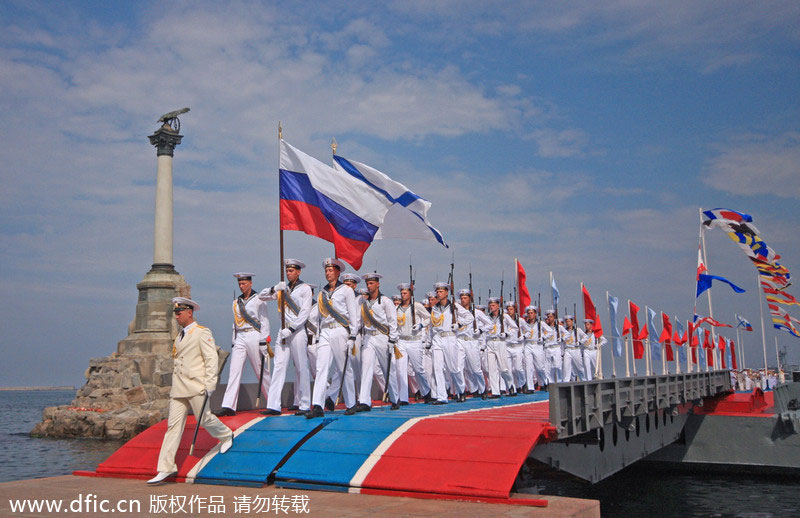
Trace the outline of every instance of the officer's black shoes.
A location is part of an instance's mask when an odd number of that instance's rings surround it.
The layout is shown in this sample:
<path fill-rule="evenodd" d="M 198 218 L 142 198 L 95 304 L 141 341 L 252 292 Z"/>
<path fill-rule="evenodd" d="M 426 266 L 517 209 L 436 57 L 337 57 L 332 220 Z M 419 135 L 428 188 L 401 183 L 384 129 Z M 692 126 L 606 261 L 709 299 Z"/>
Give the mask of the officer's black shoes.
<path fill-rule="evenodd" d="M 333 400 L 329 397 L 325 399 L 325 410 L 333 412 L 335 408 L 335 404 Z"/>
<path fill-rule="evenodd" d="M 371 407 L 368 405 L 360 403 L 361 404 L 356 405 L 355 410 L 357 412 L 367 412 L 371 411 Z"/>
<path fill-rule="evenodd" d="M 281 415 L 281 411 L 272 409 L 267 409 L 265 410 L 260 412 L 261 415 L 270 416 L 272 416 Z"/>
<path fill-rule="evenodd" d="M 356 407 L 356 405 L 355 405 L 351 407 L 350 407 L 345 410 L 344 415 L 350 416 L 348 415 L 353 415 L 357 412 Z"/>
<path fill-rule="evenodd" d="M 221 409 L 213 413 L 216 417 L 234 416 L 236 415 L 236 413 L 233 409 L 225 407 L 222 407 Z"/>
<path fill-rule="evenodd" d="M 318 405 L 313 405 L 311 409 L 306 413 L 306 418 L 311 419 L 311 418 L 322 417 L 324 416 L 324 412 L 322 407 Z"/>

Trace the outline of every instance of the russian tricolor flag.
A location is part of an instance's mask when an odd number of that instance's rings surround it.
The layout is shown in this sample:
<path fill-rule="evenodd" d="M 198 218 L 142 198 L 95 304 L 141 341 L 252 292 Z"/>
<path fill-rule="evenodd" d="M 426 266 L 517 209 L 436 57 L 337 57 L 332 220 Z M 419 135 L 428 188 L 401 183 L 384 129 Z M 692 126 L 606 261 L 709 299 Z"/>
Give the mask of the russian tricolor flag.
<path fill-rule="evenodd" d="M 360 269 L 364 254 L 373 240 L 383 237 L 404 237 L 413 238 L 418 236 L 404 234 L 401 227 L 393 229 L 390 236 L 381 234 L 389 213 L 399 209 L 410 214 L 413 219 L 424 227 L 427 235 L 444 244 L 441 234 L 428 224 L 426 214 L 429 203 L 381 173 L 381 183 L 360 173 L 352 166 L 343 168 L 340 160 L 335 167 L 328 166 L 281 140 L 280 145 L 280 230 L 296 230 L 334 243 L 336 256 L 350 264 L 356 269 Z M 397 195 L 398 189 L 402 189 L 403 195 Z M 366 167 L 358 164 L 363 172 Z"/>

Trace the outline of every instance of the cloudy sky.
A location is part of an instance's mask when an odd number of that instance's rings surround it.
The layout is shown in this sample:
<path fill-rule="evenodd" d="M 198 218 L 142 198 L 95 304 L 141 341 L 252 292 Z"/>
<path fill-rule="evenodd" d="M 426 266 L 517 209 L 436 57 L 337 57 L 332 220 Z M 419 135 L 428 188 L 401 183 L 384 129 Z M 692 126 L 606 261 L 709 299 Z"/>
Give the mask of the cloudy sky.
<path fill-rule="evenodd" d="M 407 276 L 410 252 L 421 286 L 445 278 L 454 252 L 457 284 L 465 284 L 470 266 L 482 297 L 512 282 L 515 256 L 527 268 L 531 292 L 544 292 L 551 270 L 570 309 L 583 281 L 605 312 L 605 292 L 688 319 L 692 311 L 700 208 L 727 207 L 751 213 L 764 238 L 800 276 L 800 207 L 800 6 L 795 2 L 574 2 L 566 9 L 550 2 L 427 1 L 386 3 L 265 2 L 261 3 L 175 2 L 25 2 L 0 3 L 0 175 L 0 267 L 2 315 L 0 386 L 80 383 L 89 359 L 112 353 L 134 315 L 138 283 L 151 265 L 156 154 L 148 139 L 160 114 L 188 105 L 174 162 L 175 264 L 203 308 L 198 317 L 227 346 L 235 270 L 254 270 L 257 288 L 274 283 L 279 275 L 277 210 L 278 120 L 289 143 L 328 163 L 331 137 L 337 138 L 339 154 L 380 169 L 433 202 L 429 216 L 450 244 L 450 250 L 426 241 L 379 241 L 368 250 L 363 268 L 384 272 L 388 291 Z M 714 287 L 714 316 L 730 323 L 737 311 L 757 327 L 745 340 L 748 364 L 763 364 L 755 271 L 739 249 L 719 231 L 707 234 L 708 266 L 749 291 L 737 296 L 724 286 Z M 317 239 L 292 231 L 286 235 L 287 254 L 312 264 L 303 277 L 316 285 L 323 279 L 318 264 L 333 248 Z M 800 339 L 767 329 L 769 363 L 775 364 L 775 335 L 794 363 L 800 362 Z"/>

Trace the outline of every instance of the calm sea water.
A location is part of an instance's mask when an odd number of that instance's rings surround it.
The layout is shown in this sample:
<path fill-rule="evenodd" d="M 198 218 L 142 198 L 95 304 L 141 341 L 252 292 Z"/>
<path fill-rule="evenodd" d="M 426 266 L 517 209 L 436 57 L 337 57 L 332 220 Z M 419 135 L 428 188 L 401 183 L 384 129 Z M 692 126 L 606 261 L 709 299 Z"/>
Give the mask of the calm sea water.
<path fill-rule="evenodd" d="M 730 475 L 666 472 L 655 467 L 636 465 L 594 486 L 563 477 L 547 480 L 520 480 L 517 487 L 520 491 L 600 500 L 603 518 L 656 516 L 660 518 L 700 516 L 758 518 L 785 517 L 800 517 L 800 476 Z M 120 446 L 120 442 L 75 439 L 69 440 L 39 439 L 29 438 L 28 433 L 39 420 L 44 407 L 69 403 L 74 397 L 74 391 L 0 391 L 0 482 L 68 474 L 75 470 L 92 470 Z"/>
<path fill-rule="evenodd" d="M 75 398 L 75 390 L 67 391 L 0 391 L 0 482 L 69 474 L 76 470 L 92 470 L 112 453 L 121 446 L 122 442 L 73 439 L 48 439 L 32 438 L 27 435 L 35 424 L 41 420 L 41 414 L 44 407 L 68 404 Z"/>

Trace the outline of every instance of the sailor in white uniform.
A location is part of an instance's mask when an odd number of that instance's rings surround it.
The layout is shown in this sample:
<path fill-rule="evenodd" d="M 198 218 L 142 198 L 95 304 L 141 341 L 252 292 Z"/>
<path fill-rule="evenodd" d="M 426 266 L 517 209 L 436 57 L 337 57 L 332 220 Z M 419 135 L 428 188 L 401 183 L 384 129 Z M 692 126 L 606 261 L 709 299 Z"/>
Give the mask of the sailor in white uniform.
<path fill-rule="evenodd" d="M 486 390 L 485 381 L 481 364 L 481 343 L 480 341 L 482 332 L 480 318 L 486 319 L 486 315 L 477 310 L 473 303 L 471 290 L 462 288 L 459 292 L 460 305 L 465 308 L 473 314 L 474 319 L 471 325 L 461 328 L 458 333 L 457 338 L 461 342 L 464 355 L 465 374 L 468 391 L 470 392 L 483 394 Z"/>
<path fill-rule="evenodd" d="M 489 378 L 486 348 L 487 337 L 484 331 L 483 331 L 490 322 L 489 318 L 487 315 L 488 310 L 487 305 L 479 303 L 475 305 L 475 316 L 478 322 L 478 326 L 481 331 L 479 339 L 481 368 L 484 376 L 485 389 L 482 395 L 484 400 L 488 395 L 488 386 L 487 382 Z"/>
<path fill-rule="evenodd" d="M 593 330 L 594 319 L 584 319 L 585 330 L 578 329 L 578 340 L 583 348 L 583 358 L 585 378 L 588 381 L 592 380 L 597 367 L 597 356 L 600 349 L 607 343 L 607 339 L 602 334 L 598 339 Z"/>
<path fill-rule="evenodd" d="M 562 345 L 560 339 L 560 332 L 563 328 L 556 323 L 555 310 L 550 309 L 545 312 L 546 319 L 542 326 L 542 337 L 547 364 L 548 375 L 546 384 L 562 382 L 561 378 L 563 363 Z"/>
<path fill-rule="evenodd" d="M 540 334 L 539 330 L 541 323 L 538 317 L 538 307 L 534 305 L 529 305 L 526 309 L 526 316 L 520 323 L 524 346 L 524 364 L 527 388 L 526 393 L 530 393 L 534 391 L 536 384 L 543 386 L 547 383 L 546 365 L 546 361 L 543 344 L 540 338 Z"/>
<path fill-rule="evenodd" d="M 585 376 L 580 344 L 578 340 L 577 330 L 574 320 L 574 315 L 565 315 L 565 329 L 566 333 L 562 335 L 564 349 L 563 382 L 575 381 L 573 373 L 581 380 L 586 380 Z"/>
<path fill-rule="evenodd" d="M 506 346 L 509 358 L 509 366 L 514 383 L 514 387 L 518 392 L 526 383 L 526 379 L 524 365 L 524 339 L 521 331 L 519 327 L 520 320 L 517 314 L 516 302 L 508 300 L 505 304 L 507 313 L 514 321 L 517 326 L 517 331 L 509 334 L 506 340 Z"/>
<path fill-rule="evenodd" d="M 458 401 L 464 402 L 466 386 L 464 379 L 463 371 L 457 370 L 457 356 L 456 333 L 460 327 L 470 326 L 474 319 L 471 313 L 458 304 L 453 305 L 448 298 L 449 290 L 449 285 L 443 281 L 435 283 L 437 302 L 432 308 L 431 315 L 431 340 L 433 353 L 434 375 L 436 379 L 436 401 L 432 404 L 442 404 L 447 403 L 446 383 L 444 373 L 445 368 L 456 385 L 452 387 Z M 455 322 L 452 318 L 455 313 Z"/>
<path fill-rule="evenodd" d="M 361 367 L 361 354 L 363 334 L 363 326 L 361 322 L 360 311 L 356 318 L 358 322 L 358 328 L 356 331 L 355 346 L 348 352 L 349 356 L 348 367 L 352 369 L 354 380 L 354 386 L 355 394 L 357 395 L 360 387 Z M 341 378 L 334 377 L 330 382 L 327 392 L 325 402 L 325 409 L 329 411 L 333 411 L 338 399 L 341 386 Z M 357 307 L 360 307 L 361 296 L 358 292 L 362 289 L 357 286 L 363 280 L 359 275 L 349 272 L 345 272 L 340 275 L 339 280 L 354 290 Z"/>
<path fill-rule="evenodd" d="M 327 258 L 323 262 L 327 284 L 318 296 L 317 304 L 320 315 L 320 336 L 317 347 L 317 367 L 312 398 L 312 409 L 306 414 L 306 418 L 324 417 L 323 407 L 328 386 L 329 373 L 332 379 L 341 379 L 344 372 L 342 391 L 347 409 L 346 414 L 350 415 L 355 412 L 356 400 L 353 375 L 351 351 L 355 345 L 356 333 L 358 325 L 357 315 L 358 311 L 355 294 L 351 288 L 339 281 L 339 275 L 346 268 L 342 262 L 334 258 Z"/>
<path fill-rule="evenodd" d="M 271 288 L 262 290 L 258 297 L 262 300 L 277 300 L 279 312 L 284 313 L 285 327 L 279 331 L 275 346 L 275 353 L 272 380 L 266 411 L 261 413 L 265 415 L 281 415 L 281 396 L 290 358 L 294 362 L 296 378 L 294 388 L 298 401 L 298 409 L 296 415 L 304 415 L 310 410 L 311 390 L 307 351 L 308 340 L 306 332 L 306 325 L 312 305 L 312 289 L 299 278 L 301 271 L 306 265 L 297 259 L 284 259 L 287 282 L 282 281 Z"/>
<path fill-rule="evenodd" d="M 227 386 L 222 403 L 222 408 L 213 414 L 220 416 L 230 416 L 235 415 L 245 360 L 249 360 L 257 379 L 261 379 L 261 388 L 263 396 L 267 399 L 270 385 L 270 378 L 268 362 L 262 362 L 262 357 L 267 354 L 270 331 L 266 302 L 258 298 L 257 293 L 252 288 L 252 273 L 240 272 L 234 274 L 242 294 L 233 301 L 232 308 L 234 318 L 233 327 L 232 348 Z M 261 373 L 262 365 L 265 370 L 262 377 Z"/>
<path fill-rule="evenodd" d="M 512 376 L 507 362 L 506 341 L 509 334 L 517 332 L 518 328 L 512 318 L 500 309 L 500 297 L 489 297 L 489 322 L 485 325 L 483 330 L 486 335 L 486 350 L 489 382 L 492 394 L 490 398 L 495 399 L 500 397 L 500 378 L 502 377 L 509 389 L 509 395 L 516 396 Z"/>
<path fill-rule="evenodd" d="M 398 332 L 398 339 L 397 346 L 403 358 L 392 363 L 390 376 L 397 378 L 397 387 L 399 398 L 398 407 L 408 402 L 408 385 L 402 381 L 409 379 L 407 373 L 412 372 L 419 387 L 420 396 L 427 401 L 431 399 L 431 385 L 424 367 L 423 354 L 424 349 L 423 342 L 424 330 L 430 325 L 430 314 L 420 302 L 414 301 L 412 306 L 412 294 L 413 286 L 409 283 L 402 283 L 397 285 L 397 289 L 400 290 L 401 302 L 396 308 L 396 317 Z M 402 363 L 404 357 L 408 366 L 404 372 Z"/>
<path fill-rule="evenodd" d="M 389 371 L 391 363 L 390 355 L 395 356 L 394 351 L 398 336 L 395 307 L 391 299 L 380 292 L 380 280 L 383 276 L 377 272 L 373 272 L 362 275 L 367 286 L 368 294 L 360 303 L 360 310 L 364 336 L 362 345 L 361 384 L 359 394 L 359 403 L 356 408 L 357 412 L 370 411 L 372 404 L 371 392 L 374 373 L 378 370 L 384 373 L 384 379 L 388 378 L 388 391 L 390 402 L 398 404 L 397 382 L 396 378 L 390 378 Z M 404 377 L 407 372 L 407 358 L 402 356 L 403 363 L 401 366 Z"/>

